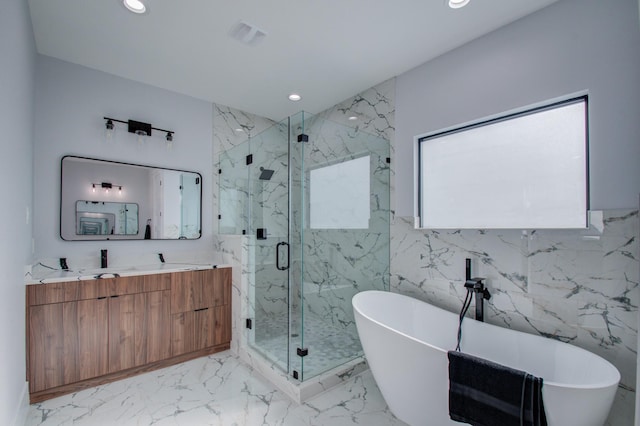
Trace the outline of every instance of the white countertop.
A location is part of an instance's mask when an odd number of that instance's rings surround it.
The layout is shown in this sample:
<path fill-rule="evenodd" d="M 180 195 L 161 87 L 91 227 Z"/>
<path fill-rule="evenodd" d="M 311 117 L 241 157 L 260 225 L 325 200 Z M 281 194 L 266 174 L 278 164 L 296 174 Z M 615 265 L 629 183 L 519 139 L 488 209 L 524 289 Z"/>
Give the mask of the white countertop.
<path fill-rule="evenodd" d="M 28 285 L 85 280 L 155 274 L 219 268 L 231 267 L 231 265 L 224 264 L 202 263 L 162 263 L 158 264 L 129 266 L 106 268 L 88 268 L 72 270 L 66 270 L 51 268 L 41 264 L 35 265 L 31 272 L 25 275 L 25 284 Z"/>

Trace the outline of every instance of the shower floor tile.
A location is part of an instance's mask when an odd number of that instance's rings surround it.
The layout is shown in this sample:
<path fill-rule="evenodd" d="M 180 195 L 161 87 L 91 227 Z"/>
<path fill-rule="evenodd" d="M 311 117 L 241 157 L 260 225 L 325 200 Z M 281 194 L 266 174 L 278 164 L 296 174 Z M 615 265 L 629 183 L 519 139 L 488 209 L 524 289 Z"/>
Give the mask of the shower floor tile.
<path fill-rule="evenodd" d="M 310 352 L 304 359 L 304 378 L 308 379 L 322 373 L 362 355 L 362 350 L 360 342 L 357 336 L 335 326 L 328 324 L 319 317 L 312 315 L 305 316 L 304 345 Z M 285 370 L 287 363 L 287 315 L 262 315 L 256 323 L 255 338 L 255 345 L 260 352 Z M 296 369 L 300 368 L 300 358 L 296 352 L 297 346 L 300 342 L 300 327 L 292 327 L 292 342 L 291 353 L 292 367 Z"/>
<path fill-rule="evenodd" d="M 342 385 L 315 397 L 300 405 L 296 404 L 228 351 L 170 367 L 39 403 L 30 406 L 26 426 L 97 425 L 167 425 L 180 426 L 203 425 L 235 425 L 242 426 L 265 425 L 301 426 L 344 425 L 398 426 L 405 425 L 390 413 L 369 371 L 363 373 L 349 380 Z"/>

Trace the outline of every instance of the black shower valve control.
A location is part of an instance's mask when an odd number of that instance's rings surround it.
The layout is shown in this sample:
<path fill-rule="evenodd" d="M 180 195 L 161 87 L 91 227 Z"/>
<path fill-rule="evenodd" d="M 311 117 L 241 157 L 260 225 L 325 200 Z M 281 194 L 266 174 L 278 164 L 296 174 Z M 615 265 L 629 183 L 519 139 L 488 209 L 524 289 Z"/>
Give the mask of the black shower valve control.
<path fill-rule="evenodd" d="M 484 288 L 484 286 L 483 282 L 484 278 L 470 278 L 472 279 L 467 279 L 464 285 L 466 289 L 467 288 L 475 290 Z"/>
<path fill-rule="evenodd" d="M 491 294 L 485 286 L 483 282 L 486 278 L 473 278 L 466 280 L 464 286 L 468 289 L 482 294 L 483 299 L 489 300 L 491 298 Z"/>

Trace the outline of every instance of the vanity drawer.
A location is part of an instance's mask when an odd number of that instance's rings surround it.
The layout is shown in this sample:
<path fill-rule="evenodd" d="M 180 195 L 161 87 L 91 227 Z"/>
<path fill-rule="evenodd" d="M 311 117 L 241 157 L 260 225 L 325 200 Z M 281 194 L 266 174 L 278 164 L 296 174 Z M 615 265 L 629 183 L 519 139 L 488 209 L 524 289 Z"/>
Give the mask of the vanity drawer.
<path fill-rule="evenodd" d="M 230 304 L 230 290 L 228 285 L 225 285 L 230 278 L 230 268 L 223 268 L 219 269 L 212 269 L 192 271 L 177 273 L 172 274 L 171 287 L 172 300 L 171 301 L 171 312 L 172 314 L 192 311 L 212 307 Z"/>
<path fill-rule="evenodd" d="M 84 280 L 56 283 L 36 284 L 27 286 L 27 300 L 29 306 L 92 299 L 131 294 L 167 290 L 171 289 L 171 274 L 151 274 L 151 275 Z"/>
<path fill-rule="evenodd" d="M 101 279 L 99 280 L 92 280 L 74 281 L 58 283 L 52 283 L 32 285 L 27 286 L 27 299 L 30 306 L 67 302 L 88 299 L 104 298 L 110 295 L 109 284 L 110 279 Z"/>

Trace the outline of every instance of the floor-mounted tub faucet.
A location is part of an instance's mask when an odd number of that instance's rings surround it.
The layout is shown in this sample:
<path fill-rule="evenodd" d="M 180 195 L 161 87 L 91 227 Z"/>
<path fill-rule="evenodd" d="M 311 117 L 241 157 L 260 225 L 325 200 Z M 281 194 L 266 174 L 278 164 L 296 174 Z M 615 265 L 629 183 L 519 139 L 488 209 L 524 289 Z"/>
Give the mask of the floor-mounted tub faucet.
<path fill-rule="evenodd" d="M 484 321 L 484 299 L 489 300 L 491 296 L 488 290 L 483 283 L 484 278 L 471 278 L 471 259 L 466 259 L 465 284 L 465 288 L 471 291 L 475 294 L 475 306 L 476 310 L 475 319 L 482 322 Z"/>

